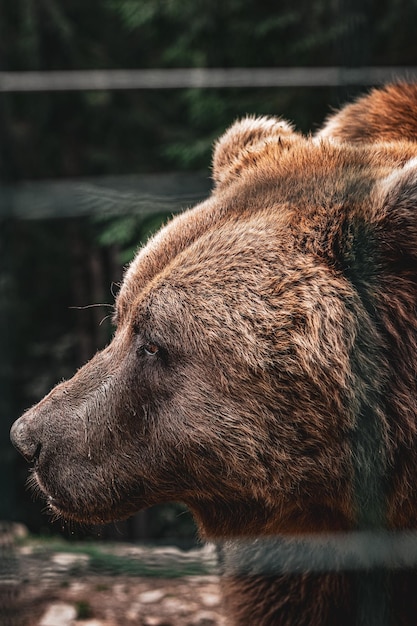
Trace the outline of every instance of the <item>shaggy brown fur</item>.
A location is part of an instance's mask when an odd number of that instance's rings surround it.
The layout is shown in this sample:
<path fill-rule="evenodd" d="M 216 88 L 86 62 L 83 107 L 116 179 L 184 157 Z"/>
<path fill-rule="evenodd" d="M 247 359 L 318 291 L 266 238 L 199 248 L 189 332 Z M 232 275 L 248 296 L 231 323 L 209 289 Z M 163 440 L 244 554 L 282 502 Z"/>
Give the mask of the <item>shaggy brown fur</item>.
<path fill-rule="evenodd" d="M 414 529 L 416 516 L 417 378 L 415 374 L 417 332 L 417 143 L 405 140 L 417 138 L 417 87 L 399 85 L 376 91 L 335 116 L 316 138 L 305 138 L 280 119 L 250 118 L 237 123 L 217 142 L 213 163 L 214 191 L 209 200 L 173 219 L 140 251 L 126 273 L 117 301 L 117 330 L 111 344 L 23 416 L 13 427 L 12 440 L 28 460 L 34 461 L 34 477 L 54 512 L 74 520 L 102 522 L 127 516 L 142 508 L 166 500 L 184 501 L 192 511 L 204 537 L 230 540 L 224 555 L 226 609 L 231 623 L 242 626 L 370 624 L 370 613 L 380 626 L 390 614 L 397 626 L 416 623 L 415 573 L 380 574 L 326 573 L 262 573 L 258 563 L 275 558 L 252 538 L 280 536 L 275 549 L 295 535 L 363 529 Z M 236 538 L 251 538 L 242 551 Z"/>
<path fill-rule="evenodd" d="M 330 117 L 320 133 L 321 137 L 330 137 L 339 141 L 360 142 L 391 141 L 401 141 L 405 139 L 412 141 L 417 141 L 417 114 L 416 110 L 417 92 L 417 84 L 398 84 L 388 85 L 383 88 L 373 90 L 370 95 L 344 107 L 340 112 Z"/>

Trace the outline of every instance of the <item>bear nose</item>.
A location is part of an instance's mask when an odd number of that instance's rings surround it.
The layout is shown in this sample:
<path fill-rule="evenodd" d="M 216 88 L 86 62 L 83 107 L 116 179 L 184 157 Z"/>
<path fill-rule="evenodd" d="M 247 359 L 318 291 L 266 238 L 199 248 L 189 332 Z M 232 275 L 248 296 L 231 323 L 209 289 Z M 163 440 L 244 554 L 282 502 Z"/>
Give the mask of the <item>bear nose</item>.
<path fill-rule="evenodd" d="M 15 447 L 25 459 L 26 461 L 31 462 L 35 460 L 39 455 L 41 445 L 37 438 L 32 435 L 23 418 L 19 418 L 12 426 L 10 434 L 11 441 Z"/>

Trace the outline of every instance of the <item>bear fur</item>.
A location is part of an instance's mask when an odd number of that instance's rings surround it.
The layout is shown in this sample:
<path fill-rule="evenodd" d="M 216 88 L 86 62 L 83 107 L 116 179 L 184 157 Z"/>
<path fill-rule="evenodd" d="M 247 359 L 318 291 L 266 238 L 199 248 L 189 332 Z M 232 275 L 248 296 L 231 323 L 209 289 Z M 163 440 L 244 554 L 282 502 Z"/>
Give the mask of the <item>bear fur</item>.
<path fill-rule="evenodd" d="M 411 531 L 416 525 L 417 499 L 417 316 L 417 86 L 398 84 L 375 90 L 331 117 L 316 137 L 303 137 L 282 119 L 249 117 L 234 124 L 216 143 L 213 160 L 214 189 L 210 199 L 174 218 L 141 249 L 127 270 L 116 301 L 114 340 L 69 380 L 61 383 L 13 425 L 12 440 L 27 460 L 34 463 L 33 480 L 55 514 L 75 520 L 100 523 L 122 518 L 162 501 L 184 502 L 194 515 L 202 537 L 223 541 L 225 611 L 230 624 L 241 626 L 410 625 L 417 623 L 416 569 L 318 568 L 286 568 L 282 560 L 307 537 L 324 538 L 351 532 Z"/>

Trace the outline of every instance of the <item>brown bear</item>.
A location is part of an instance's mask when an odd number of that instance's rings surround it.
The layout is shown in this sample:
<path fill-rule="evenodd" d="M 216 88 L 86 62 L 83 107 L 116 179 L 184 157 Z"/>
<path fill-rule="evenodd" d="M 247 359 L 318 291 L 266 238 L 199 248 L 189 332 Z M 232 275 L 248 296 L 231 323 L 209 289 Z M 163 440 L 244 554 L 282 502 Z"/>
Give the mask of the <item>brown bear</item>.
<path fill-rule="evenodd" d="M 248 118 L 234 124 L 216 144 L 213 162 L 214 191 L 208 200 L 171 220 L 138 254 L 127 270 L 116 303 L 114 340 L 68 381 L 61 383 L 13 425 L 12 442 L 33 466 L 33 479 L 54 513 L 69 519 L 100 523 L 123 518 L 144 507 L 168 500 L 186 503 L 197 521 L 202 537 L 223 541 L 225 611 L 232 625 L 247 626 L 413 625 L 417 623 L 417 568 L 400 569 L 402 559 L 372 569 L 368 561 L 348 563 L 332 538 L 356 536 L 373 540 L 372 532 L 408 531 L 416 527 L 417 499 L 417 141 L 417 87 L 399 84 L 375 91 L 332 117 L 316 137 L 303 137 L 282 119 Z"/>

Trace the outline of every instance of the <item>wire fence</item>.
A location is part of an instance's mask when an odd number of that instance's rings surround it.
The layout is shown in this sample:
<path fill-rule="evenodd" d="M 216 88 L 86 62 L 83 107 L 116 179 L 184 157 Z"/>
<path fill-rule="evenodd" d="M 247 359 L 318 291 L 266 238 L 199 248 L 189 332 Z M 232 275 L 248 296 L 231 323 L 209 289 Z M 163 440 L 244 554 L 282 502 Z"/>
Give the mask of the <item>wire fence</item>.
<path fill-rule="evenodd" d="M 0 72 L 0 92 L 25 92 L 115 90 L 203 88 L 207 89 L 301 87 L 371 86 L 394 80 L 415 80 L 417 76 L 417 67 L 334 67 L 241 68 L 207 68 L 111 70 L 38 71 Z"/>
<path fill-rule="evenodd" d="M 209 176 L 196 173 L 177 172 L 169 173 L 123 176 L 106 176 L 88 179 L 47 181 L 38 182 L 26 181 L 18 184 L 0 186 L 0 217 L 11 217 L 25 220 L 74 217 L 97 215 L 118 215 L 134 213 L 145 217 L 157 213 L 175 213 L 204 199 L 210 192 L 211 184 Z"/>
<path fill-rule="evenodd" d="M 286 574 L 316 573 L 334 571 L 366 571 L 378 569 L 399 570 L 417 566 L 417 533 L 413 531 L 400 531 L 396 532 L 369 530 L 299 536 L 290 538 L 281 537 L 261 538 L 254 540 L 234 540 L 232 545 L 224 542 L 225 549 L 231 548 L 234 555 L 233 561 L 236 573 L 267 576 Z"/>

